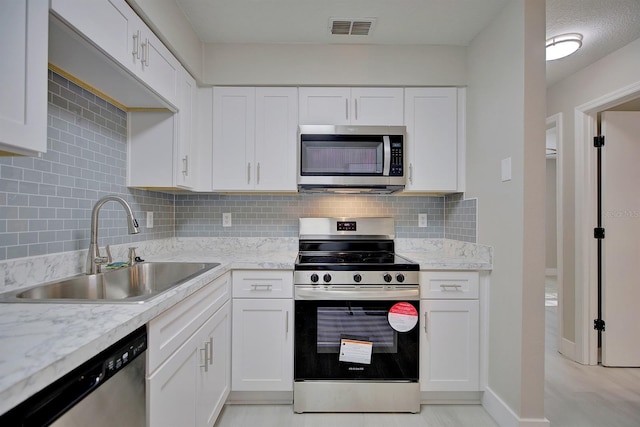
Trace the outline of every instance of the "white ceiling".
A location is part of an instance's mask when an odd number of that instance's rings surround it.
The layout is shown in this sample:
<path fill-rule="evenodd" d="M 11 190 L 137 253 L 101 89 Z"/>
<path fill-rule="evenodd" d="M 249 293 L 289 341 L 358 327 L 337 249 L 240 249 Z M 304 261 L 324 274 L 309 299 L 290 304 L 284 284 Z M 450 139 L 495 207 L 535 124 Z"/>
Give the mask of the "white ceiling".
<path fill-rule="evenodd" d="M 466 45 L 489 23 L 509 0 L 175 0 L 182 9 L 203 43 L 336 43 L 399 44 Z M 583 46 L 575 55 L 547 63 L 547 85 L 552 84 L 640 37 L 640 0 L 547 0 L 547 37 L 569 32 L 578 32 L 584 35 Z M 350 19 L 375 18 L 373 30 L 369 36 L 332 36 L 329 31 L 330 18 Z"/>

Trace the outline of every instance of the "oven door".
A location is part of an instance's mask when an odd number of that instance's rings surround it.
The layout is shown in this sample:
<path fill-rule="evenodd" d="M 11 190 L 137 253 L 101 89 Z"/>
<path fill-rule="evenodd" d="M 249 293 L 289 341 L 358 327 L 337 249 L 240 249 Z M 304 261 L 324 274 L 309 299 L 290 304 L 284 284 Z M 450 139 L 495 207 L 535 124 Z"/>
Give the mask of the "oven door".
<path fill-rule="evenodd" d="M 294 371 L 295 381 L 335 380 L 367 380 L 404 381 L 417 382 L 419 373 L 419 334 L 418 317 L 419 301 L 339 300 L 295 300 L 295 366 Z"/>

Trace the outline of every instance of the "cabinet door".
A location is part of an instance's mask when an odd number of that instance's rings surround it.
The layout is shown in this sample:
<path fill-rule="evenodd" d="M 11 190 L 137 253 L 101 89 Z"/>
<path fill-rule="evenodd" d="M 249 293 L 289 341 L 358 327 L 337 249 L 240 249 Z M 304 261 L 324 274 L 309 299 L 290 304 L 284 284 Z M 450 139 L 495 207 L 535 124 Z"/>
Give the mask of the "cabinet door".
<path fill-rule="evenodd" d="M 253 189 L 256 172 L 254 162 L 255 120 L 255 89 L 239 87 L 215 87 L 214 92 L 213 119 L 213 149 L 212 182 L 214 191 L 240 191 Z"/>
<path fill-rule="evenodd" d="M 407 127 L 408 164 L 409 174 L 405 191 L 441 191 L 446 192 L 457 191 L 458 140 L 457 135 L 457 88 L 406 88 L 405 93 L 405 123 Z"/>
<path fill-rule="evenodd" d="M 195 130 L 195 118 L 196 84 L 195 80 L 182 68 L 180 82 L 180 93 L 178 117 L 179 135 L 176 148 L 177 154 L 175 176 L 175 182 L 178 187 L 193 188 L 196 178 L 197 168 L 196 159 L 193 154 L 196 144 L 194 140 Z"/>
<path fill-rule="evenodd" d="M 6 152 L 27 155 L 33 155 L 39 152 L 46 152 L 47 144 L 47 96 L 48 16 L 49 6 L 46 0 L 23 1 L 13 0 L 2 2 L 2 10 L 0 14 L 0 57 L 4 58 L 0 66 L 0 130 L 0 152 Z"/>
<path fill-rule="evenodd" d="M 420 383 L 422 391 L 479 391 L 479 300 L 421 300 L 421 325 L 423 336 L 420 341 Z"/>
<path fill-rule="evenodd" d="M 209 319 L 198 333 L 198 338 L 208 353 L 206 362 L 200 367 L 196 385 L 197 393 L 197 420 L 196 425 L 204 427 L 212 427 L 222 408 L 230 391 L 231 323 L 231 302 L 228 302 Z"/>
<path fill-rule="evenodd" d="M 255 189 L 263 191 L 295 191 L 297 187 L 296 162 L 297 151 L 296 147 L 298 116 L 298 101 L 296 88 L 270 88 L 262 87 L 256 89 L 256 127 L 255 152 L 256 174 Z"/>
<path fill-rule="evenodd" d="M 404 125 L 404 90 L 401 88 L 351 88 L 351 123 L 361 125 Z"/>
<path fill-rule="evenodd" d="M 232 391 L 292 391 L 293 387 L 293 299 L 233 299 L 232 371 Z"/>
<path fill-rule="evenodd" d="M 326 124 L 339 125 L 350 124 L 351 120 L 350 107 L 350 88 L 337 88 L 323 87 L 319 88 L 311 87 L 301 87 L 299 90 L 299 122 L 301 125 L 316 124 Z"/>
<path fill-rule="evenodd" d="M 136 74 L 155 92 L 164 98 L 172 104 L 176 105 L 178 101 L 180 74 L 180 63 L 153 33 L 145 25 L 140 33 L 140 48 L 141 58 L 136 69 Z"/>
<path fill-rule="evenodd" d="M 62 19 L 73 27 L 102 51 L 118 62 L 130 68 L 133 64 L 135 40 L 131 38 L 139 28 L 142 22 L 124 0 L 78 0 L 74 1 L 66 0 L 51 0 L 51 10 Z"/>
<path fill-rule="evenodd" d="M 195 340 L 189 340 L 181 347 L 152 375 L 147 380 L 147 387 L 148 425 L 156 427 L 196 426 L 196 403 L 198 399 L 196 385 L 196 378 L 199 374 L 200 366 L 203 362 L 204 346 L 198 347 Z"/>

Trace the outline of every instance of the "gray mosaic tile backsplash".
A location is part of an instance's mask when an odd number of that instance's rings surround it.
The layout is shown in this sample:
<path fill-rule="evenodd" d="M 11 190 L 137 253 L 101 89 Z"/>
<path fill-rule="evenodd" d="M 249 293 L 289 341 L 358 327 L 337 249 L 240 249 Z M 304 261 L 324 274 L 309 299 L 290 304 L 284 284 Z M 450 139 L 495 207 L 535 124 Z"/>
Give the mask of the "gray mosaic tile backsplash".
<path fill-rule="evenodd" d="M 166 194 L 127 189 L 126 184 L 126 140 L 127 118 L 126 113 L 49 70 L 48 129 L 47 152 L 40 157 L 0 157 L 0 260 L 70 251 L 88 248 L 92 207 L 98 199 L 109 194 L 121 195 L 129 202 L 143 229 L 139 235 L 128 236 L 124 212 L 118 203 L 109 202 L 100 210 L 100 246 L 169 237 L 174 235 L 174 197 Z M 154 229 L 145 229 L 144 211 L 155 211 Z"/>
<path fill-rule="evenodd" d="M 49 70 L 48 151 L 41 157 L 0 157 L 0 260 L 79 250 L 88 248 L 92 207 L 99 198 L 109 194 L 121 195 L 130 203 L 142 229 L 140 235 L 128 236 L 124 214 L 118 203 L 107 203 L 100 212 L 100 246 L 174 237 L 296 237 L 298 232 L 298 218 L 314 216 L 393 216 L 396 221 L 396 236 L 400 238 L 444 238 L 476 242 L 476 200 L 462 200 L 461 195 L 441 196 L 359 196 L 298 194 L 294 195 L 229 195 L 207 194 L 177 195 L 126 188 L 127 149 L 126 144 L 127 116 L 125 112 Z M 232 227 L 222 227 L 222 213 L 232 213 Z M 427 213 L 428 227 L 418 227 L 418 213 Z M 146 214 L 149 210 L 154 213 L 154 228 L 146 228 Z"/>

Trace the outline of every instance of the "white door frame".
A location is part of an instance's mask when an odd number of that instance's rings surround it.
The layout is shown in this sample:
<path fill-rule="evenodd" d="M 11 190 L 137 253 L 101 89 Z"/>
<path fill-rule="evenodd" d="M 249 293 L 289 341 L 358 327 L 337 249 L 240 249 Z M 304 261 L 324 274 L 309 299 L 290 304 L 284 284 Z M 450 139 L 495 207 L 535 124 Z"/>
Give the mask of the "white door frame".
<path fill-rule="evenodd" d="M 564 345 L 563 328 L 563 261 L 563 167 L 563 116 L 561 112 L 546 118 L 547 129 L 554 127 L 556 130 L 556 220 L 556 248 L 557 258 L 556 273 L 558 292 L 557 325 L 557 330 L 558 348 L 560 352 L 570 358 L 574 358 L 573 352 L 574 352 L 573 346 L 568 347 Z"/>
<path fill-rule="evenodd" d="M 597 318 L 597 242 L 593 235 L 596 224 L 596 151 L 593 147 L 593 137 L 597 135 L 597 117 L 598 113 L 630 100 L 640 97 L 640 81 L 576 107 L 575 112 L 575 259 L 575 342 L 576 347 L 575 360 L 583 364 L 594 365 L 598 364 L 598 333 L 593 328 L 593 320 Z"/>

